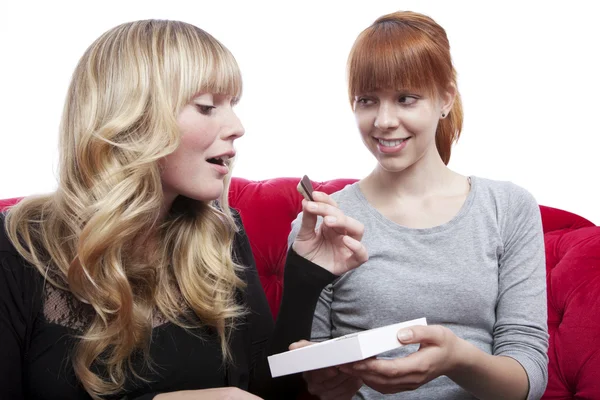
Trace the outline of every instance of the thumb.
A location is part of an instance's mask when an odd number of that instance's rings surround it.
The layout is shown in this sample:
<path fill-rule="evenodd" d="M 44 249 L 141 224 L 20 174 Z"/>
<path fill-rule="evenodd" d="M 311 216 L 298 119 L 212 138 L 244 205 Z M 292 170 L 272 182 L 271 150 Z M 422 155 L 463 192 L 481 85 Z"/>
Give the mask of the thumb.
<path fill-rule="evenodd" d="M 300 340 L 300 341 L 292 343 L 289 347 L 289 350 L 293 350 L 315 344 L 306 340 Z"/>
<path fill-rule="evenodd" d="M 412 327 L 403 329 L 397 332 L 397 336 L 398 340 L 403 344 L 420 343 L 439 343 L 441 339 L 442 332 L 438 329 L 442 327 L 430 326 L 412 326 Z"/>

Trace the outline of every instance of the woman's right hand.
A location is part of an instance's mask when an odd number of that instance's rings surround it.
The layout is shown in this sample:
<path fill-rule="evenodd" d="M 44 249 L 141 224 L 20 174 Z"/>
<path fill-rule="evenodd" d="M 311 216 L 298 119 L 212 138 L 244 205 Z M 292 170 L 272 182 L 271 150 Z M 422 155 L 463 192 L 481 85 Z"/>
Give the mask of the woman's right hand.
<path fill-rule="evenodd" d="M 303 376 L 307 384 L 308 391 L 322 400 L 351 400 L 364 383 L 360 379 L 344 373 L 340 371 L 337 367 L 329 367 L 327 368 L 304 372 Z M 303 340 L 292 344 L 289 348 L 291 350 L 311 345 L 315 343 Z"/>
<path fill-rule="evenodd" d="M 225 387 L 223 388 L 219 388 L 198 390 L 176 391 L 178 392 L 163 393 L 155 396 L 153 400 L 261 400 L 261 398 L 236 387 Z"/>
<path fill-rule="evenodd" d="M 364 231 L 364 224 L 346 215 L 341 211 L 333 198 L 325 193 L 314 190 L 313 195 L 314 201 L 301 200 L 303 213 L 300 228 L 292 245 L 293 250 L 300 256 L 305 258 L 320 266 L 335 275 L 339 276 L 359 266 L 368 260 L 368 253 L 365 247 L 361 242 Z M 318 217 L 323 217 L 323 223 L 317 228 Z"/>

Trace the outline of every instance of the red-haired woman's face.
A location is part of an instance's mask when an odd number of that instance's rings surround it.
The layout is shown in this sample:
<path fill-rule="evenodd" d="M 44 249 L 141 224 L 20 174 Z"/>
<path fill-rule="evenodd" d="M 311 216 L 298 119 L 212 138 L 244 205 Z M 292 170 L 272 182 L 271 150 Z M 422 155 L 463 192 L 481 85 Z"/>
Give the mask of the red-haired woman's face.
<path fill-rule="evenodd" d="M 425 157 L 439 157 L 435 143 L 435 137 L 437 126 L 442 114 L 450 109 L 443 99 L 435 98 L 423 93 L 417 93 L 413 91 L 399 91 L 390 89 L 361 94 L 355 97 L 354 106 L 355 117 L 364 143 L 369 150 L 377 159 L 382 169 L 391 172 L 399 172 L 411 166 Z"/>

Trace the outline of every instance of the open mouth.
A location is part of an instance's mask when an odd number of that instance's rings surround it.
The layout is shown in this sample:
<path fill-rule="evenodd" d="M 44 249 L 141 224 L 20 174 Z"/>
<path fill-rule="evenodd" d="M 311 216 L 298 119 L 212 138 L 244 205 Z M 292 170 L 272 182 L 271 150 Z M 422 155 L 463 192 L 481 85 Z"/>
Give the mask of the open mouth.
<path fill-rule="evenodd" d="M 206 161 L 209 162 L 209 163 L 218 165 L 223 166 L 225 165 L 226 161 L 223 157 L 218 157 L 216 158 L 210 158 Z"/>

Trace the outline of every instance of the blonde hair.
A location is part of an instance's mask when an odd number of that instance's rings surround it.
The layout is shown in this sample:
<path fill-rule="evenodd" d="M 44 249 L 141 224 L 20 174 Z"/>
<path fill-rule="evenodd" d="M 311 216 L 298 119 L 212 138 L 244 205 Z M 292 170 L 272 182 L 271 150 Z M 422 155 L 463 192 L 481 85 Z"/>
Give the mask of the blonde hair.
<path fill-rule="evenodd" d="M 60 128 L 60 173 L 58 190 L 53 194 L 25 199 L 9 211 L 6 222 L 8 235 L 21 255 L 57 288 L 70 291 L 79 301 L 93 307 L 93 317 L 78 341 L 72 359 L 75 373 L 92 398 L 121 391 L 134 352 L 142 350 L 149 365 L 148 351 L 153 317 L 157 310 L 170 321 L 187 329 L 194 326 L 192 310 L 202 323 L 215 328 L 219 335 L 225 360 L 230 360 L 228 337 L 236 319 L 243 314 L 243 307 L 236 302 L 236 291 L 245 285 L 238 276 L 239 268 L 232 258 L 232 243 L 237 228 L 228 206 L 229 176 L 221 197 L 217 202 L 205 203 L 182 197 L 176 199 L 164 222 L 158 220 L 163 200 L 159 161 L 177 148 L 180 135 L 176 120 L 179 111 L 200 92 L 224 93 L 239 97 L 242 85 L 240 71 L 232 54 L 212 36 L 195 26 L 176 21 L 146 20 L 122 24 L 106 32 L 88 48 L 75 69 L 67 96 Z M 94 372 L 92 365 L 99 364 L 106 368 L 106 376 Z M 140 250 L 145 245 L 155 245 L 154 251 Z"/>
<path fill-rule="evenodd" d="M 351 50 L 348 60 L 348 92 L 350 104 L 354 104 L 354 97 L 362 93 L 390 88 L 395 89 L 424 90 L 434 95 L 445 92 L 450 84 L 456 86 L 456 94 L 450 114 L 438 123 L 436 134 L 436 146 L 443 162 L 449 164 L 452 145 L 459 139 L 463 123 L 463 112 L 461 99 L 458 89 L 456 72 L 451 61 L 450 46 L 445 30 L 431 18 L 422 14 L 408 11 L 401 11 L 379 17 L 373 24 L 360 33 Z"/>

